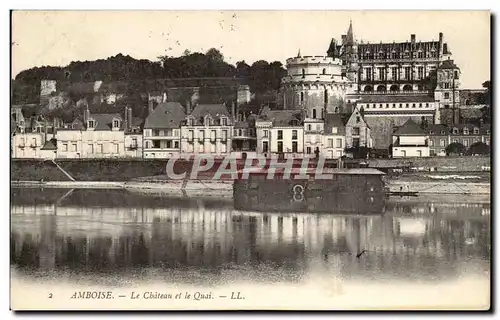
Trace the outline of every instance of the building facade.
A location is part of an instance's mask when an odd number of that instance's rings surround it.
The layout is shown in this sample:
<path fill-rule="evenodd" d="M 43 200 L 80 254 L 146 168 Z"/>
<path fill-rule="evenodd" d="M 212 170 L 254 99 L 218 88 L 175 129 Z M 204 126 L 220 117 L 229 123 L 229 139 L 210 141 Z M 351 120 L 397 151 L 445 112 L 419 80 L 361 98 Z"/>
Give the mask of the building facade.
<path fill-rule="evenodd" d="M 181 153 L 184 154 L 209 154 L 222 156 L 231 152 L 233 127 L 234 123 L 233 117 L 229 112 L 225 104 L 199 104 L 186 116 L 181 126 Z M 232 112 L 234 115 L 234 106 Z"/>
<path fill-rule="evenodd" d="M 430 157 L 429 139 L 429 135 L 427 131 L 422 128 L 419 124 L 410 119 L 402 126 L 395 131 L 392 136 L 393 141 L 392 146 L 392 157 L 395 158 L 418 157 Z"/>
<path fill-rule="evenodd" d="M 184 108 L 179 102 L 163 102 L 159 104 L 154 109 L 152 100 L 149 100 L 149 113 L 145 121 L 143 135 L 144 159 L 167 159 L 175 156 L 179 156 L 181 151 L 181 125 L 186 116 Z"/>
<path fill-rule="evenodd" d="M 372 144 L 371 129 L 368 125 L 360 111 L 359 107 L 356 106 L 355 109 L 349 118 L 345 126 L 345 142 L 347 148 L 357 148 L 359 147 L 372 148 Z"/>
<path fill-rule="evenodd" d="M 322 138 L 323 140 L 322 156 L 328 159 L 338 159 L 345 155 L 346 140 L 345 137 L 345 125 L 343 124 L 341 115 L 337 114 L 326 114 L 324 122 L 324 130 Z"/>
<path fill-rule="evenodd" d="M 302 158 L 304 150 L 304 123 L 302 119 L 302 112 L 293 110 L 267 110 L 261 113 L 255 124 L 257 133 L 257 153 L 269 156 L 272 154 L 282 154 L 286 158 Z"/>
<path fill-rule="evenodd" d="M 479 126 L 472 124 L 458 124 L 449 126 L 445 125 L 430 125 L 427 129 L 429 137 L 430 155 L 433 156 L 447 156 L 446 149 L 451 143 L 458 143 L 462 145 L 466 151 L 474 144 L 479 142 L 483 143 L 491 148 L 491 143 L 490 139 L 491 135 L 490 126 L 486 125 Z"/>

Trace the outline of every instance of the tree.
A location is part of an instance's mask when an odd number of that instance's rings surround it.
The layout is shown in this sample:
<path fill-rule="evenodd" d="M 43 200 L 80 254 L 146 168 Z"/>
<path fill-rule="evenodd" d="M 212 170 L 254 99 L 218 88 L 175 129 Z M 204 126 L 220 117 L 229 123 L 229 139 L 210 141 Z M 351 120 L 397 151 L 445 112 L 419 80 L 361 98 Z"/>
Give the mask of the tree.
<path fill-rule="evenodd" d="M 224 62 L 224 58 L 221 52 L 213 47 L 206 52 L 206 56 L 212 61 L 219 62 Z"/>
<path fill-rule="evenodd" d="M 485 81 L 482 85 L 482 87 L 486 89 L 484 94 L 484 98 L 485 104 L 490 105 L 491 103 L 491 83 L 488 79 L 488 81 Z"/>
<path fill-rule="evenodd" d="M 482 142 L 476 142 L 470 146 L 467 152 L 468 155 L 475 155 L 477 154 L 482 155 L 486 155 L 490 154 L 490 147 L 486 144 Z"/>
<path fill-rule="evenodd" d="M 453 143 L 452 143 L 445 148 L 445 151 L 447 155 L 451 155 L 455 154 L 457 155 L 461 155 L 465 153 L 466 149 L 464 145 L 456 142 L 455 142 Z"/>
<path fill-rule="evenodd" d="M 354 159 L 367 159 L 368 155 L 369 156 L 371 149 L 363 146 L 355 146 L 351 147 L 346 147 L 344 152 L 352 154 Z"/>

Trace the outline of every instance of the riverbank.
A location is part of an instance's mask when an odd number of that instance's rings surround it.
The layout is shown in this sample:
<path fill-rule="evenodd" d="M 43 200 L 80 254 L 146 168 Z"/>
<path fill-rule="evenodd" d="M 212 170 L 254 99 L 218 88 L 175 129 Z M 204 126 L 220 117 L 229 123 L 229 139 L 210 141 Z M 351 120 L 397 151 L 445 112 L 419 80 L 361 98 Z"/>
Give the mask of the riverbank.
<path fill-rule="evenodd" d="M 12 181 L 10 186 L 15 187 L 54 188 L 61 188 L 82 189 L 86 188 L 99 189 L 125 189 L 134 192 L 157 193 L 173 193 L 194 195 L 198 194 L 220 196 L 232 196 L 233 188 L 233 181 L 229 180 L 191 180 L 187 181 L 177 180 L 154 180 L 150 178 L 144 181 L 113 182 L 99 181 L 49 181 L 45 182 L 27 181 Z M 386 185 L 390 192 L 397 192 L 401 191 L 410 192 L 415 192 L 419 194 L 466 194 L 489 195 L 491 192 L 491 184 L 487 182 L 459 181 L 452 179 L 444 179 L 436 181 L 422 180 L 395 179 L 387 178 Z"/>

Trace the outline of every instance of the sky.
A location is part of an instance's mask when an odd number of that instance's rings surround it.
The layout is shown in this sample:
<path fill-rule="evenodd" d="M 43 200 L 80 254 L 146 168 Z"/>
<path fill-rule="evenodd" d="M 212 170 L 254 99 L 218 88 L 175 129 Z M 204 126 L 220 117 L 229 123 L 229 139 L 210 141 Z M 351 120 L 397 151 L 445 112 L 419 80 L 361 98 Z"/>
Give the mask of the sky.
<path fill-rule="evenodd" d="M 281 61 L 284 65 L 286 59 L 297 55 L 299 48 L 302 55 L 325 55 L 331 38 L 339 39 L 347 32 L 348 24 L 352 20 L 355 39 L 370 43 L 410 41 L 410 34 L 416 34 L 416 41 L 438 40 L 439 32 L 444 32 L 444 39 L 462 73 L 461 87 L 472 89 L 481 88 L 481 84 L 490 78 L 490 13 L 485 11 L 321 11 L 15 11 L 12 15 L 12 78 L 21 71 L 37 66 L 66 66 L 72 61 L 104 59 L 119 53 L 139 59 L 157 60 L 160 55 L 179 56 L 187 49 L 193 52 L 204 52 L 213 47 L 221 51 L 227 62 L 234 64 L 243 59 L 249 64 L 258 60 Z"/>

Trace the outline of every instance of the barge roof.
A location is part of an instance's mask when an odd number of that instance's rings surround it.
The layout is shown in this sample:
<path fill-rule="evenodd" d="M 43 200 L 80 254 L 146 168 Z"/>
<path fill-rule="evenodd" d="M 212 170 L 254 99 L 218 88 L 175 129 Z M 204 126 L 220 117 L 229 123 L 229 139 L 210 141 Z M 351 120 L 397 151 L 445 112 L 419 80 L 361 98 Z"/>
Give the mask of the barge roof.
<path fill-rule="evenodd" d="M 324 168 L 318 172 L 318 174 L 348 175 L 385 175 L 385 173 L 379 170 L 372 168 L 354 168 L 350 169 L 338 168 Z M 317 174 L 317 169 L 315 168 L 304 168 L 306 169 L 298 168 L 289 169 L 291 174 L 294 175 L 302 174 L 313 175 Z M 240 169 L 237 173 L 262 174 L 267 174 L 270 169 L 254 168 Z M 281 167 L 274 167 L 274 174 L 281 174 L 285 172 L 285 168 Z"/>

